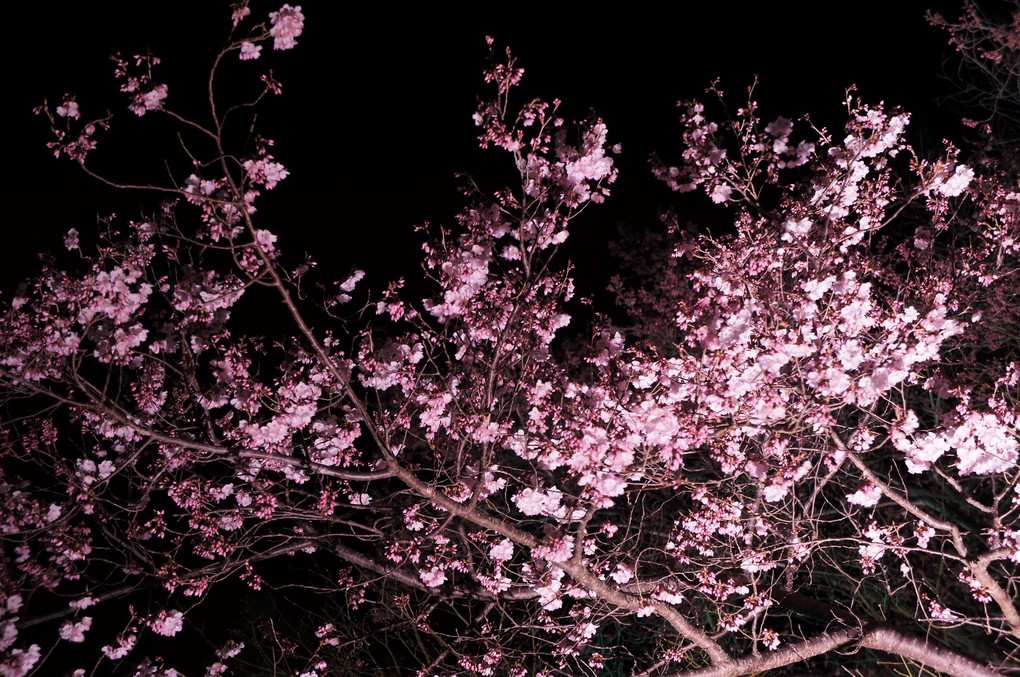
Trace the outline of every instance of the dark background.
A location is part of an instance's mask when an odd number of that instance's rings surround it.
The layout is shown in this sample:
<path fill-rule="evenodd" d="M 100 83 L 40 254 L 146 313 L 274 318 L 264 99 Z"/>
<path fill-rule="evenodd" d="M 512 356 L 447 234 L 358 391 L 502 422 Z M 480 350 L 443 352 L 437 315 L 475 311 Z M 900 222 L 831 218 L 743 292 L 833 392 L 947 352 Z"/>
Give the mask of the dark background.
<path fill-rule="evenodd" d="M 267 46 L 261 59 L 237 68 L 239 92 L 250 91 L 265 68 L 272 68 L 285 90 L 261 109 L 258 129 L 276 141 L 275 153 L 292 175 L 259 203 L 263 225 L 280 235 L 282 248 L 297 257 L 311 249 L 323 269 L 341 278 L 354 266 L 367 268 L 373 288 L 418 270 L 420 237 L 412 227 L 427 221 L 449 224 L 460 205 L 455 172 L 466 171 L 495 188 L 508 159 L 477 150 L 472 119 L 486 57 L 485 34 L 512 48 L 526 70 L 522 96 L 563 99 L 566 116 L 579 119 L 594 110 L 607 121 L 611 143 L 622 142 L 621 176 L 609 204 L 584 214 L 574 233 L 597 256 L 618 221 L 654 228 L 660 208 L 671 205 L 706 219 L 704 200 L 682 201 L 651 179 L 646 158 L 654 149 L 671 159 L 679 154 L 676 101 L 700 96 L 716 76 L 734 108 L 741 105 L 756 74 L 763 117 L 810 115 L 817 124 L 842 125 L 845 88 L 855 83 L 864 100 L 899 105 L 912 112 L 911 139 L 932 148 L 959 129 L 958 115 L 936 101 L 952 89 L 942 78 L 944 58 L 952 54 L 942 33 L 925 22 L 924 10 L 934 7 L 953 17 L 959 12 L 960 1 L 861 0 L 851 3 L 672 3 L 669 7 L 624 3 L 611 15 L 578 3 L 494 3 L 457 10 L 431 3 L 400 11 L 388 3 L 366 3 L 355 11 L 335 2 L 302 2 L 307 25 L 295 51 L 275 52 Z M 148 49 L 163 59 L 156 78 L 169 84 L 168 108 L 201 114 L 207 69 L 230 28 L 228 2 L 81 2 L 55 10 L 47 3 L 18 3 L 4 12 L 18 39 L 2 41 L 6 88 L 2 109 L 7 175 L 1 186 L 7 246 L 1 249 L 0 289 L 6 291 L 32 267 L 36 251 L 60 249 L 62 233 L 75 226 L 86 241 L 99 215 L 139 218 L 157 204 L 152 195 L 116 193 L 82 174 L 70 161 L 56 161 L 43 145 L 50 139 L 45 120 L 30 111 L 46 97 L 55 106 L 65 92 L 75 93 L 86 118 L 111 109 L 116 117 L 90 161 L 122 181 L 166 180 L 163 156 L 182 157 L 169 126 L 155 114 L 139 119 L 127 110 L 112 76 L 111 52 L 133 55 Z M 255 1 L 248 21 L 265 19 L 279 5 Z"/>

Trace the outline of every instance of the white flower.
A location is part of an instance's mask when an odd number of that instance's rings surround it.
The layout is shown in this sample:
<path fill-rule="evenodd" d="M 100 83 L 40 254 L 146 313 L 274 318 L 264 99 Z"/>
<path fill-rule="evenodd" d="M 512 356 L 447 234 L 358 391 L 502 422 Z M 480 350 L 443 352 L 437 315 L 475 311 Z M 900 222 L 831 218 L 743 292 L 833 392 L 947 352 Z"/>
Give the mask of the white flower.
<path fill-rule="evenodd" d="M 710 195 L 713 202 L 718 204 L 726 202 L 730 198 L 732 191 L 732 187 L 727 184 L 720 184 L 714 187 Z"/>
<path fill-rule="evenodd" d="M 972 169 L 964 165 L 958 165 L 952 175 L 938 186 L 938 192 L 947 197 L 952 197 L 960 195 L 969 184 L 974 177 L 974 173 Z"/>
<path fill-rule="evenodd" d="M 341 289 L 346 292 L 352 292 L 355 288 L 358 282 L 365 276 L 365 272 L 362 270 L 355 270 L 340 286 Z"/>
<path fill-rule="evenodd" d="M 1001 473 L 1009 470 L 1016 465 L 1018 457 L 1018 444 L 1010 430 L 1000 422 L 995 414 L 981 414 L 971 412 L 956 429 L 950 430 L 950 443 L 956 449 L 959 460 L 959 471 L 961 475 Z"/>
<path fill-rule="evenodd" d="M 163 102 L 167 97 L 167 85 L 162 84 L 155 87 L 151 90 L 140 96 L 139 102 L 144 109 L 143 112 L 135 111 L 140 117 L 145 111 L 156 110 L 162 108 Z"/>
<path fill-rule="evenodd" d="M 610 576 L 619 584 L 624 584 L 630 581 L 634 575 L 634 571 L 632 567 L 622 562 Z"/>
<path fill-rule="evenodd" d="M 776 138 L 784 138 L 788 136 L 792 130 L 793 124 L 790 120 L 781 116 L 774 121 L 766 126 L 765 132 Z"/>
<path fill-rule="evenodd" d="M 103 646 L 100 650 L 111 660 L 118 660 L 126 656 L 134 647 L 138 636 L 134 634 L 118 637 L 116 646 L 110 645 Z"/>
<path fill-rule="evenodd" d="M 790 219 L 784 223 L 784 228 L 785 232 L 781 238 L 783 241 L 792 242 L 794 237 L 806 235 L 811 229 L 813 224 L 808 218 L 796 220 Z"/>
<path fill-rule="evenodd" d="M 503 539 L 502 541 L 492 547 L 489 552 L 490 558 L 497 561 L 507 561 L 511 559 L 513 555 L 513 543 L 508 539 Z"/>
<path fill-rule="evenodd" d="M 869 483 L 854 493 L 847 496 L 847 502 L 864 507 L 872 507 L 877 504 L 882 495 L 880 489 L 876 486 Z"/>
<path fill-rule="evenodd" d="M 520 511 L 526 515 L 532 516 L 540 514 L 551 514 L 556 512 L 560 505 L 561 497 L 559 493 L 547 493 L 530 488 L 527 488 L 517 494 L 512 499 Z"/>

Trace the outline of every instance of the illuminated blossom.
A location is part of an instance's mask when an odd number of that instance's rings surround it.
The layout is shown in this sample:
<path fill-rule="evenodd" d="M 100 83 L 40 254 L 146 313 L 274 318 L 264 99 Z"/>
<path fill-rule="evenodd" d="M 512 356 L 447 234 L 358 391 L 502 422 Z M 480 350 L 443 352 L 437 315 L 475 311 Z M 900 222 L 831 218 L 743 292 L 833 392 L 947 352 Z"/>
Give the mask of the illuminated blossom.
<path fill-rule="evenodd" d="M 60 105 L 56 107 L 55 112 L 60 116 L 75 119 L 80 119 L 80 113 L 78 103 L 72 99 L 68 98 Z"/>
<path fill-rule="evenodd" d="M 101 650 L 108 659 L 113 660 L 118 660 L 124 657 L 133 650 L 137 639 L 136 634 L 123 635 L 118 637 L 116 646 L 109 645 L 103 646 Z"/>
<path fill-rule="evenodd" d="M 248 0 L 238 0 L 231 4 L 232 14 L 231 16 L 232 22 L 235 27 L 245 18 L 250 15 L 251 10 L 248 5 Z"/>
<path fill-rule="evenodd" d="M 949 197 L 954 197 L 959 195 L 964 191 L 974 178 L 974 171 L 969 167 L 962 165 L 958 165 L 954 170 L 953 174 L 939 184 L 937 190 L 943 195 Z"/>
<path fill-rule="evenodd" d="M 135 97 L 134 102 L 129 108 L 139 116 L 143 116 L 148 111 L 157 110 L 163 107 L 163 102 L 167 97 L 167 85 L 161 84 L 142 94 Z"/>
<path fill-rule="evenodd" d="M 419 571 L 419 576 L 424 584 L 430 587 L 438 587 L 445 583 L 447 579 L 445 571 L 442 567 L 437 566 L 429 569 L 424 569 Z"/>
<path fill-rule="evenodd" d="M 79 245 L 78 232 L 75 228 L 70 228 L 67 233 L 64 240 L 65 247 L 69 250 L 73 250 L 78 249 Z"/>
<path fill-rule="evenodd" d="M 491 548 L 489 552 L 490 558 L 497 561 L 509 561 L 513 555 L 513 542 L 508 539 L 503 539 Z"/>
<path fill-rule="evenodd" d="M 172 637 L 182 630 L 183 626 L 183 613 L 179 611 L 169 611 L 163 610 L 153 619 L 149 621 L 149 625 L 152 630 L 158 634 L 169 637 Z"/>
<path fill-rule="evenodd" d="M 279 11 L 269 13 L 272 25 L 269 34 L 274 38 L 274 49 L 285 50 L 293 48 L 296 44 L 296 38 L 300 36 L 303 30 L 304 16 L 301 11 L 301 6 L 292 7 L 288 4 L 284 4 Z"/>
<path fill-rule="evenodd" d="M 875 485 L 868 484 L 852 494 L 847 496 L 847 502 L 864 507 L 872 507 L 877 504 L 881 497 L 881 490 Z"/>
<path fill-rule="evenodd" d="M 87 616 L 78 621 L 66 621 L 61 627 L 59 631 L 60 638 L 73 643 L 79 643 L 84 642 L 85 632 L 90 629 L 92 622 L 92 618 Z"/>
<path fill-rule="evenodd" d="M 1018 444 L 1014 432 L 1002 424 L 994 414 L 986 414 L 970 413 L 960 424 L 951 429 L 949 442 L 956 450 L 959 461 L 960 475 L 1002 473 L 1016 466 L 1018 455 Z"/>
<path fill-rule="evenodd" d="M 239 58 L 242 60 L 253 60 L 259 58 L 262 49 L 261 45 L 257 45 L 249 41 L 244 41 L 241 45 Z"/>

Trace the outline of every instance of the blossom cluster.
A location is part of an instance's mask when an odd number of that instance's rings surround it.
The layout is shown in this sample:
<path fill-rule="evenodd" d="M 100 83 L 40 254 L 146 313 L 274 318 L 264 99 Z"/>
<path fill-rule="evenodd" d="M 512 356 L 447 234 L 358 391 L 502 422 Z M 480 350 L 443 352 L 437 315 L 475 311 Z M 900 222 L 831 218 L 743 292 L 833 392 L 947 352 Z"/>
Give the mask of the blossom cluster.
<path fill-rule="evenodd" d="M 168 88 L 166 84 L 154 84 L 153 79 L 153 67 L 160 63 L 160 59 L 150 54 L 135 55 L 130 59 L 123 58 L 118 55 L 114 57 L 115 69 L 115 76 L 121 81 L 121 91 L 131 95 L 131 103 L 127 107 L 139 117 L 144 116 L 147 112 L 161 109 L 168 94 Z"/>

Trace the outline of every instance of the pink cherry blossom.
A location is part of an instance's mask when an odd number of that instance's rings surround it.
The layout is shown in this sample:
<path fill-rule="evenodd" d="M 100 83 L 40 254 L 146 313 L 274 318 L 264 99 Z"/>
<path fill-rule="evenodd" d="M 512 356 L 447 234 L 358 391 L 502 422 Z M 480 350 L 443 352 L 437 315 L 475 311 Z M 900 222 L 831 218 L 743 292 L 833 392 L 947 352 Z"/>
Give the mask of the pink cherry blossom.
<path fill-rule="evenodd" d="M 64 103 L 56 107 L 55 112 L 62 117 L 68 117 L 74 119 L 78 119 L 81 117 L 78 104 L 73 99 L 67 98 Z"/>
<path fill-rule="evenodd" d="M 241 43 L 239 59 L 244 60 L 253 60 L 258 59 L 262 49 L 261 45 L 257 45 L 249 41 L 245 41 Z"/>
<path fill-rule="evenodd" d="M 60 638 L 73 643 L 80 643 L 85 641 L 85 633 L 91 628 L 92 622 L 92 617 L 85 616 L 78 621 L 66 621 L 61 627 L 59 633 Z"/>
<path fill-rule="evenodd" d="M 269 13 L 272 26 L 269 33 L 274 40 L 274 49 L 285 50 L 293 48 L 296 44 L 296 38 L 300 36 L 303 30 L 304 16 L 301 11 L 301 6 L 292 7 L 286 3 L 278 11 Z"/>
<path fill-rule="evenodd" d="M 235 28 L 245 18 L 250 15 L 251 11 L 248 5 L 248 0 L 237 0 L 231 4 L 232 14 L 231 19 Z"/>
<path fill-rule="evenodd" d="M 864 507 L 872 507 L 876 505 L 881 497 L 881 490 L 877 487 L 873 485 L 867 485 L 847 497 L 846 502 Z"/>
<path fill-rule="evenodd" d="M 433 567 L 426 570 L 419 570 L 419 575 L 423 583 L 430 587 L 439 587 L 448 580 L 444 569 L 440 567 Z"/>
<path fill-rule="evenodd" d="M 102 647 L 102 651 L 107 658 L 111 660 L 120 660 L 130 653 L 134 648 L 137 638 L 134 634 L 118 636 L 116 646 L 109 645 Z"/>
<path fill-rule="evenodd" d="M 183 629 L 183 613 L 179 611 L 169 611 L 162 610 L 156 616 L 149 621 L 149 625 L 152 630 L 158 634 L 168 637 L 172 637 Z"/>
<path fill-rule="evenodd" d="M 974 171 L 968 167 L 961 165 L 955 168 L 953 174 L 938 184 L 938 192 L 947 197 L 954 197 L 961 194 L 974 178 Z"/>

